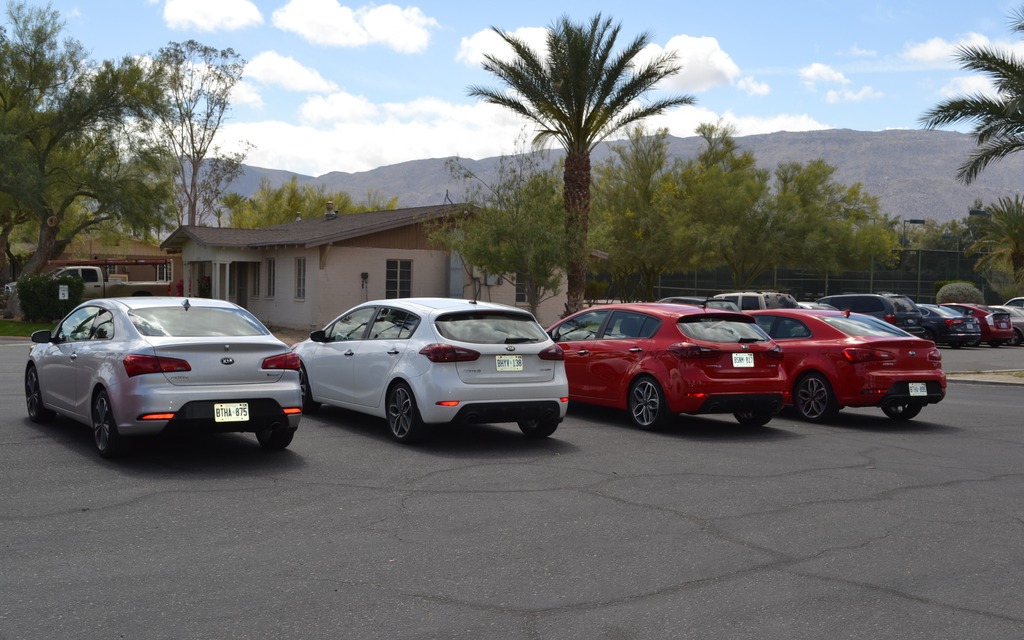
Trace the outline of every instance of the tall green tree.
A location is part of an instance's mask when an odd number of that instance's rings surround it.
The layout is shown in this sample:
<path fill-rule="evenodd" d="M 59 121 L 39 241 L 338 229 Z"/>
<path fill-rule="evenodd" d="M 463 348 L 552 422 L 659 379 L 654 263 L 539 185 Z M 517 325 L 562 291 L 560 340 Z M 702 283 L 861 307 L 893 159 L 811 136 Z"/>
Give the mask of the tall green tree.
<path fill-rule="evenodd" d="M 659 276 L 674 270 L 684 270 L 692 266 L 696 255 L 681 245 L 669 230 L 674 228 L 673 213 L 665 197 L 670 166 L 666 130 L 662 129 L 649 136 L 641 125 L 629 128 L 627 143 L 612 146 L 612 157 L 595 169 L 593 208 L 593 225 L 590 244 L 608 255 L 601 265 L 611 276 L 618 298 L 624 300 L 652 300 Z"/>
<path fill-rule="evenodd" d="M 644 63 L 639 62 L 639 56 L 652 39 L 648 32 L 643 32 L 616 52 L 621 26 L 597 14 L 586 23 L 577 23 L 563 15 L 547 29 L 546 52 L 538 52 L 517 36 L 494 27 L 493 31 L 512 48 L 513 58 L 508 62 L 495 55 L 486 55 L 483 67 L 500 81 L 504 88 L 468 87 L 469 94 L 513 111 L 538 126 L 535 143 L 542 144 L 553 139 L 566 150 L 563 174 L 563 205 L 565 210 L 567 297 L 566 314 L 583 308 L 588 261 L 587 239 L 591 196 L 591 152 L 596 144 L 628 125 L 676 106 L 694 103 L 692 96 L 646 97 L 658 82 L 678 72 L 680 68 L 673 53 L 661 54 Z"/>
<path fill-rule="evenodd" d="M 106 222 L 114 222 L 127 232 L 142 236 L 164 227 L 169 220 L 171 197 L 167 150 L 147 135 L 166 106 L 159 70 L 128 56 L 118 61 L 91 62 L 79 42 L 61 36 L 64 25 L 56 11 L 15 2 L 7 7 L 8 29 L 0 38 L 0 193 L 3 197 L 5 226 L 23 216 L 37 226 L 37 249 L 24 265 L 24 274 L 36 274 L 78 234 Z"/>
<path fill-rule="evenodd" d="M 226 194 L 221 199 L 217 219 L 221 222 L 226 212 L 229 217 L 231 226 L 235 228 L 259 228 L 291 222 L 297 219 L 324 216 L 329 201 L 334 212 L 340 214 L 396 209 L 398 197 L 387 198 L 376 191 L 368 192 L 366 202 L 356 203 L 347 192 L 328 193 L 324 186 L 308 183 L 300 184 L 294 175 L 287 183 L 275 188 L 267 178 L 262 179 L 256 193 L 247 198 L 235 193 Z"/>
<path fill-rule="evenodd" d="M 530 311 L 536 315 L 542 302 L 558 293 L 563 277 L 561 266 L 564 249 L 563 237 L 551 230 L 563 228 L 565 215 L 557 166 L 544 168 L 540 154 L 522 153 L 500 157 L 494 182 L 486 183 L 455 160 L 449 165 L 454 177 L 466 181 L 467 200 L 473 207 L 471 215 L 438 221 L 429 232 L 432 241 L 460 255 L 465 263 L 489 275 L 502 277 L 523 291 Z"/>
<path fill-rule="evenodd" d="M 175 172 L 175 196 L 179 225 L 205 224 L 211 216 L 216 216 L 216 208 L 226 186 L 241 173 L 246 151 L 225 152 L 214 143 L 230 108 L 230 93 L 242 77 L 247 62 L 231 48 L 219 50 L 191 39 L 183 43 L 171 42 L 160 50 L 155 60 L 165 74 L 170 107 L 160 121 L 160 130 L 166 144 L 171 148 L 176 159 Z"/>
<path fill-rule="evenodd" d="M 978 147 L 958 169 L 956 176 L 959 181 L 969 185 L 991 163 L 1024 148 L 1024 61 L 1010 49 L 999 46 L 965 45 L 957 48 L 956 58 L 962 69 L 983 74 L 990 79 L 996 94 L 975 93 L 948 98 L 924 113 L 920 120 L 923 127 L 934 128 L 961 123 L 973 123 L 972 133 Z M 1011 12 L 1011 32 L 1018 34 L 1024 33 L 1024 6 Z"/>

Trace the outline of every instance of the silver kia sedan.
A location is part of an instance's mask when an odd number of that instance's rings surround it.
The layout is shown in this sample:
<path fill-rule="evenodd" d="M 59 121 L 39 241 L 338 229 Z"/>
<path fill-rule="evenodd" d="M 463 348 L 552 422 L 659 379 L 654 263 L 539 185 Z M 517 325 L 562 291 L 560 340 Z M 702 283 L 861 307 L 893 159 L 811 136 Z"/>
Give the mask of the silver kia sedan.
<path fill-rule="evenodd" d="M 322 402 L 387 419 L 391 437 L 400 442 L 413 442 L 424 436 L 430 425 L 445 423 L 516 423 L 527 437 L 549 437 L 564 418 L 569 398 L 563 353 L 528 311 L 504 305 L 444 298 L 409 298 L 369 301 L 342 314 L 321 330 L 312 332 L 309 339 L 293 346 L 302 361 L 303 409 L 312 414 Z"/>
<path fill-rule="evenodd" d="M 52 329 L 34 332 L 24 378 L 29 419 L 42 424 L 59 414 L 92 427 L 97 451 L 106 458 L 121 453 L 125 437 L 170 432 L 253 432 L 264 449 L 285 449 L 290 443 L 301 419 L 301 393 L 298 357 L 245 309 L 226 301 L 196 298 L 146 296 L 90 300 L 79 305 Z"/>

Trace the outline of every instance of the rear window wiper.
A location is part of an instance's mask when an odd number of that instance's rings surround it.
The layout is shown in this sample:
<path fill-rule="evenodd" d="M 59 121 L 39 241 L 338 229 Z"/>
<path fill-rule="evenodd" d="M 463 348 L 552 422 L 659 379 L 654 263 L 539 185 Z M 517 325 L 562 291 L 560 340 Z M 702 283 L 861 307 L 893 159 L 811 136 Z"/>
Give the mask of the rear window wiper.
<path fill-rule="evenodd" d="M 519 344 L 533 342 L 537 342 L 537 338 L 523 337 L 506 337 L 504 344 Z"/>

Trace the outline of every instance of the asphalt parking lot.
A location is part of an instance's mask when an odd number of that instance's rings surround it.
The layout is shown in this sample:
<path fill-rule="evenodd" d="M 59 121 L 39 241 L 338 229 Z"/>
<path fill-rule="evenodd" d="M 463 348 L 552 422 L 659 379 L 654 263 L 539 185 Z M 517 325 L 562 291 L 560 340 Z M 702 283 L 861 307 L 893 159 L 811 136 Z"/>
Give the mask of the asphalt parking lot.
<path fill-rule="evenodd" d="M 140 441 L 123 460 L 108 462 L 96 457 L 87 428 L 64 421 L 38 426 L 26 420 L 20 379 L 24 348 L 0 346 L 0 479 L 0 638 L 599 638 L 842 638 L 1024 638 L 1024 475 L 1024 435 L 1019 418 L 1020 388 L 952 382 L 947 400 L 907 423 L 893 423 L 877 410 L 844 411 L 834 425 L 812 426 L 784 413 L 762 428 L 742 428 L 730 418 L 684 418 L 663 433 L 638 432 L 616 413 L 578 405 L 551 439 L 531 442 L 512 427 L 445 428 L 420 447 L 391 443 L 381 422 L 330 408 L 306 418 L 289 451 L 264 452 L 250 435 Z M 1014 357 L 1008 348 L 955 355 Z"/>

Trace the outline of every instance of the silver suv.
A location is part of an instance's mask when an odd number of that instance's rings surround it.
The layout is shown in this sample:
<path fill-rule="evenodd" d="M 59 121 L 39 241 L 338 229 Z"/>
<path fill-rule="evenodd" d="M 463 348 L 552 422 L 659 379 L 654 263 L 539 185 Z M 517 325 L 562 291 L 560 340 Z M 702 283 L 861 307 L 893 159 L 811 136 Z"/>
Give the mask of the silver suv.
<path fill-rule="evenodd" d="M 892 293 L 882 293 L 880 294 L 841 294 L 828 296 L 820 298 L 817 302 L 831 305 L 841 310 L 848 310 L 852 312 L 867 314 L 886 321 L 910 333 L 921 336 L 924 332 L 922 324 L 922 312 L 910 298 L 904 295 Z"/>
<path fill-rule="evenodd" d="M 733 292 L 715 295 L 714 299 L 733 301 L 742 311 L 762 309 L 791 308 L 798 308 L 799 306 L 795 298 L 791 294 L 776 292 Z"/>

